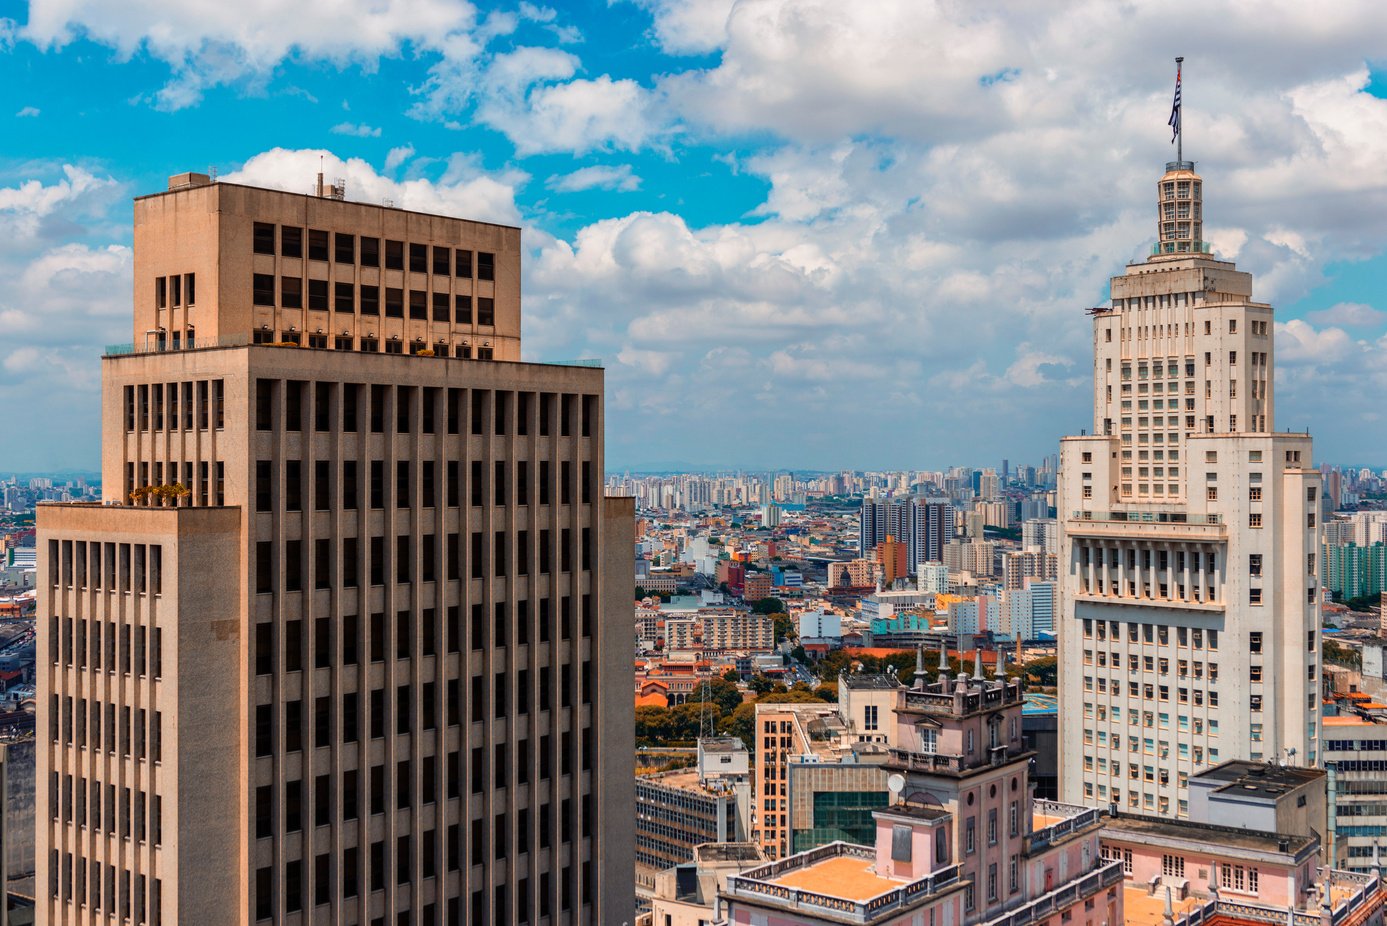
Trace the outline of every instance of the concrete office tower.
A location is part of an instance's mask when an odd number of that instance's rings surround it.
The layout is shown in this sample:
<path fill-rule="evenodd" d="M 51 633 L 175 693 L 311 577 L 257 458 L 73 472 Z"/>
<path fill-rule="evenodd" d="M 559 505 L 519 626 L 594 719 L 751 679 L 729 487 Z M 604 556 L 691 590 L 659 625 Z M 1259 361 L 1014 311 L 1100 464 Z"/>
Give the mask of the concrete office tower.
<path fill-rule="evenodd" d="M 907 498 L 881 501 L 869 499 L 863 499 L 859 517 L 860 534 L 859 549 L 863 558 L 870 558 L 873 550 L 890 536 L 906 543 L 909 568 L 914 569 L 918 563 L 942 561 L 944 547 L 954 536 L 954 509 L 946 499 Z"/>
<path fill-rule="evenodd" d="M 1199 770 L 1230 760 L 1277 760 L 1309 766 L 1318 761 L 1319 637 L 1316 548 L 1320 474 L 1312 465 L 1309 434 L 1274 433 L 1272 307 L 1252 300 L 1252 277 L 1211 256 L 1201 234 L 1202 181 L 1189 162 L 1172 162 L 1158 184 L 1160 242 L 1147 260 L 1131 264 L 1111 281 L 1112 308 L 1093 310 L 1095 374 L 1093 435 L 1063 439 L 1060 494 L 1062 610 L 1059 634 L 1063 799 L 1186 817 L 1186 781 Z"/>
<path fill-rule="evenodd" d="M 519 363 L 519 229 L 235 185 L 184 174 L 165 192 L 135 201 L 135 344 L 103 358 L 103 505 L 41 505 L 39 637 L 38 922 L 250 923 L 619 923 L 632 917 L 632 500 L 603 498 L 603 372 L 596 368 Z"/>

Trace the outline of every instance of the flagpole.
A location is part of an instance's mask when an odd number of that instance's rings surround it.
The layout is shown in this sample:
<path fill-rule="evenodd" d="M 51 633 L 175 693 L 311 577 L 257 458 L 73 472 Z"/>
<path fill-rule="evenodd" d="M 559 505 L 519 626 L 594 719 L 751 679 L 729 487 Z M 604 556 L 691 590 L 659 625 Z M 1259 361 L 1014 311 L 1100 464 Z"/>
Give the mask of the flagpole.
<path fill-rule="evenodd" d="M 1177 124 L 1177 161 L 1183 163 L 1183 156 L 1182 152 L 1183 142 L 1183 114 L 1182 110 L 1183 100 L 1181 97 L 1181 112 L 1179 120 Z M 1176 57 L 1177 67 L 1177 86 L 1181 82 L 1183 57 Z"/>

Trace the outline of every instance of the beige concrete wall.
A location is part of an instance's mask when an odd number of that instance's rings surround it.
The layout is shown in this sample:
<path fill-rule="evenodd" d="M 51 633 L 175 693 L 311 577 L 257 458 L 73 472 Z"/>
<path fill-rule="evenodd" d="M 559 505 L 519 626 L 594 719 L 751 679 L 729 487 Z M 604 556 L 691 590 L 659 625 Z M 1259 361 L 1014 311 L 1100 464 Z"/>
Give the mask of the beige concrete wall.
<path fill-rule="evenodd" d="M 603 736 L 598 746 L 601 772 L 597 802 L 602 849 L 599 861 L 599 922 L 622 923 L 634 920 L 634 735 L 634 644 L 633 635 L 635 499 L 627 497 L 606 497 L 603 501 L 602 569 L 601 574 L 603 605 L 597 640 L 601 656 L 598 668 L 598 708 L 603 718 Z"/>
<path fill-rule="evenodd" d="M 95 918 L 89 899 L 91 863 L 115 867 L 119 909 L 126 903 L 125 873 L 145 879 L 147 921 L 152 921 L 156 892 L 163 922 L 239 923 L 235 872 L 243 841 L 236 814 L 225 813 L 225 800 L 239 793 L 237 753 L 241 745 L 238 702 L 239 574 L 236 569 L 206 569 L 208 562 L 234 562 L 241 535 L 240 513 L 233 509 L 141 509 L 87 505 L 44 505 L 39 508 L 40 608 L 38 626 L 39 729 L 58 733 L 36 752 L 40 830 L 36 833 L 39 894 L 48 900 L 36 909 L 39 923 L 85 922 Z M 85 543 L 87 568 L 94 545 L 127 545 L 161 550 L 162 582 L 120 592 L 120 580 L 97 582 L 93 572 L 74 561 Z M 91 785 L 145 796 L 145 838 L 120 797 L 116 820 L 104 811 L 101 826 L 87 826 L 78 792 L 90 793 Z M 53 775 L 74 781 L 71 821 L 55 822 L 47 812 Z M 49 896 L 53 849 L 59 852 L 61 870 L 84 868 L 77 887 Z M 147 717 L 143 751 L 124 745 L 123 711 Z M 97 621 L 120 633 L 114 671 L 91 629 Z M 107 704 L 121 727 L 114 752 L 105 749 Z M 143 668 L 137 650 L 128 673 L 122 670 L 128 639 L 145 639 Z M 101 744 L 85 721 L 93 707 L 102 711 Z M 230 877 L 206 878 L 210 859 L 223 859 Z M 51 697 L 73 700 L 60 722 L 52 716 Z M 155 839 L 152 807 L 160 800 L 163 838 Z M 55 625 L 64 640 L 56 663 L 51 657 Z M 115 909 L 102 884 L 101 912 Z M 51 559 L 50 541 L 58 543 L 60 562 Z M 129 559 L 113 558 L 122 577 Z M 155 630 L 163 644 L 156 663 Z"/>
<path fill-rule="evenodd" d="M 306 345 L 308 336 L 322 332 L 331 347 L 338 336 L 375 338 L 383 352 L 385 342 L 397 338 L 406 345 L 420 338 L 433 350 L 442 339 L 452 351 L 466 342 L 475 357 L 480 348 L 491 348 L 495 359 L 520 360 L 520 301 L 521 249 L 519 228 L 414 212 L 383 206 L 216 182 L 142 197 L 135 201 L 134 343 L 144 345 L 148 332 L 162 328 L 170 335 L 193 325 L 199 342 L 214 343 L 217 338 L 249 338 L 257 328 L 272 332 L 274 341 L 292 328 Z M 430 298 L 425 321 L 408 317 L 409 291 L 471 296 L 474 310 L 471 324 L 434 320 Z M 303 279 L 303 308 L 253 306 L 252 281 L 255 273 L 281 276 Z M 278 229 L 287 226 L 303 231 L 303 257 L 253 253 L 253 228 L 256 221 L 276 225 L 276 252 L 280 251 Z M 335 283 L 380 287 L 380 315 L 334 311 Z M 196 304 L 156 308 L 157 279 L 196 274 Z M 433 273 L 434 245 L 473 252 L 472 277 Z M 310 260 L 307 252 L 309 230 L 329 232 L 328 261 Z M 328 282 L 328 310 L 308 309 L 308 279 Z M 405 318 L 385 317 L 385 288 L 405 291 Z M 380 267 L 365 267 L 359 257 L 362 236 L 380 240 Z M 355 262 L 336 262 L 335 234 L 356 235 Z M 384 267 L 386 240 L 405 244 L 405 270 Z M 427 273 L 410 271 L 409 244 L 428 245 Z M 479 279 L 476 254 L 483 252 L 495 255 L 494 281 Z M 477 324 L 477 299 L 494 299 L 495 324 Z"/>

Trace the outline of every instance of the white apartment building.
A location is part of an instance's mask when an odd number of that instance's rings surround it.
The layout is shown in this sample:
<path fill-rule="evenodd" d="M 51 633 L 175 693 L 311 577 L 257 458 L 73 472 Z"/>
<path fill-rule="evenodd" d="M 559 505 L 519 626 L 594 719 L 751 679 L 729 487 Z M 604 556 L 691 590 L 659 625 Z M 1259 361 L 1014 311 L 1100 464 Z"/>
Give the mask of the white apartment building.
<path fill-rule="evenodd" d="M 1202 238 L 1202 181 L 1190 162 L 1171 162 L 1158 185 L 1159 241 L 1150 257 L 1111 279 L 1111 308 L 1094 309 L 1094 435 L 1064 438 L 1061 448 L 1059 519 L 1061 523 L 1060 709 L 1062 799 L 1186 817 L 1188 776 L 1230 759 L 1275 759 L 1311 766 L 1320 758 L 1318 709 L 1320 612 L 1315 578 L 1319 472 L 1313 467 L 1309 434 L 1274 433 L 1272 307 L 1252 300 L 1252 276 L 1213 256 Z"/>

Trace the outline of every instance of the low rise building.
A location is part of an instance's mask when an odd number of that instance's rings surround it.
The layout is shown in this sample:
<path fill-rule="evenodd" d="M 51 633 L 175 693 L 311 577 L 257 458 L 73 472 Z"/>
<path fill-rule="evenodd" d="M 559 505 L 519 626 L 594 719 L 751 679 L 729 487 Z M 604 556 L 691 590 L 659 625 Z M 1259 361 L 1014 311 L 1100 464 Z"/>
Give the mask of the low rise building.
<path fill-rule="evenodd" d="M 921 664 L 913 688 L 896 690 L 895 740 L 886 765 L 892 802 L 873 813 L 873 837 L 866 843 L 836 841 L 727 878 L 727 921 L 732 924 L 775 923 L 780 926 L 936 924 L 942 926 L 981 924 L 1098 926 L 1122 921 L 1121 861 L 1103 861 L 1099 850 L 1100 810 L 1031 800 L 1028 768 L 1031 756 L 1022 743 L 1020 718 L 1023 696 L 1017 680 L 950 679 L 942 655 L 938 681 L 929 684 Z"/>

